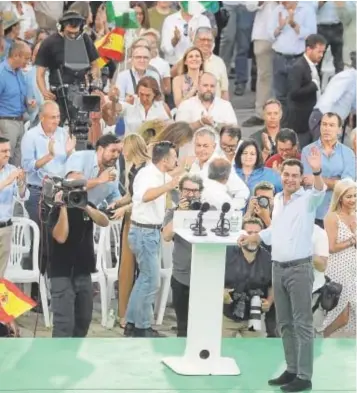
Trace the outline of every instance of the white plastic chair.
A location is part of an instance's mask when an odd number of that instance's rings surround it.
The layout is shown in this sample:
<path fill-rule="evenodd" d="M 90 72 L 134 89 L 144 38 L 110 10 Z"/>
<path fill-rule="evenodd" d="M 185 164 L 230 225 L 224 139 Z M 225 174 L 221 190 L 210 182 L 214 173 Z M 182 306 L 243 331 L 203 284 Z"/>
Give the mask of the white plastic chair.
<path fill-rule="evenodd" d="M 96 272 L 91 274 L 91 278 L 93 283 L 97 283 L 99 284 L 101 304 L 101 324 L 104 328 L 107 323 L 108 310 L 107 291 L 106 279 L 103 267 L 107 259 L 106 254 L 106 237 L 107 228 L 100 228 L 95 225 L 93 231 L 95 235 L 99 230 L 99 239 L 96 245 L 95 241 L 96 263 Z"/>
<path fill-rule="evenodd" d="M 39 285 L 41 299 L 45 325 L 47 328 L 51 327 L 46 284 L 45 277 L 40 273 L 38 263 L 40 236 L 39 228 L 35 222 L 26 218 L 19 218 L 15 217 L 13 220 L 13 229 L 11 251 L 10 256 L 5 274 L 6 279 L 16 284 L 25 284 L 38 283 Z M 28 229 L 32 230 L 33 247 L 32 248 L 32 270 L 24 270 L 21 265 L 22 259 L 26 252 L 27 251 L 26 236 Z"/>
<path fill-rule="evenodd" d="M 173 242 L 165 242 L 161 236 L 161 250 L 160 261 L 161 265 L 160 274 L 160 279 L 161 283 L 160 288 L 158 295 L 156 299 L 155 308 L 156 321 L 156 325 L 160 325 L 162 324 L 166 308 L 170 292 L 170 284 L 172 273 L 172 262 Z"/>

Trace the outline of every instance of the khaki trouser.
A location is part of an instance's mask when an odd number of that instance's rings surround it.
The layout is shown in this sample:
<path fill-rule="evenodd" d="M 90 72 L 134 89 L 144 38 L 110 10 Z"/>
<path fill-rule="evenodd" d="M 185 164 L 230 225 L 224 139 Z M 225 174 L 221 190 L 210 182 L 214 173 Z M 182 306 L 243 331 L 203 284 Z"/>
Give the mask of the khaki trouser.
<path fill-rule="evenodd" d="M 254 53 L 256 58 L 257 70 L 256 100 L 255 107 L 256 113 L 259 117 L 263 117 L 263 108 L 264 104 L 268 99 L 272 98 L 272 89 L 273 67 L 273 53 L 272 46 L 271 42 L 264 40 L 254 40 Z"/>
<path fill-rule="evenodd" d="M 12 227 L 13 226 L 9 226 L 4 228 L 0 228 L 0 279 L 4 277 L 4 275 L 7 265 L 10 254 L 11 249 Z"/>
<path fill-rule="evenodd" d="M 248 330 L 248 321 L 237 322 L 232 320 L 228 318 L 223 315 L 222 333 L 223 337 L 236 338 L 247 338 L 264 337 L 264 334 L 260 331 L 252 331 Z"/>

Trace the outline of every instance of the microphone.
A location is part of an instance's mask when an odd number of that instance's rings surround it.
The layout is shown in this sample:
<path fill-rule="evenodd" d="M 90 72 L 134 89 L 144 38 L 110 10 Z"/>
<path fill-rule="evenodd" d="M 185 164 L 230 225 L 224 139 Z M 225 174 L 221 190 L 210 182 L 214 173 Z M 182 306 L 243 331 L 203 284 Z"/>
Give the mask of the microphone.
<path fill-rule="evenodd" d="M 201 202 L 197 201 L 195 201 L 191 204 L 190 209 L 190 210 L 194 211 L 198 211 L 200 210 L 202 206 Z"/>
<path fill-rule="evenodd" d="M 231 205 L 227 202 L 222 205 L 220 217 L 218 222 L 216 228 L 212 229 L 212 231 L 217 235 L 215 236 L 225 237 L 229 236 L 230 227 L 230 223 L 229 220 L 225 219 L 225 215 L 230 211 L 231 207 Z"/>
<path fill-rule="evenodd" d="M 200 210 L 198 214 L 196 223 L 192 225 L 191 226 L 192 231 L 194 236 L 207 236 L 207 232 L 205 228 L 203 226 L 203 216 L 210 208 L 210 204 L 206 202 L 205 202 L 203 203 L 202 204 Z"/>

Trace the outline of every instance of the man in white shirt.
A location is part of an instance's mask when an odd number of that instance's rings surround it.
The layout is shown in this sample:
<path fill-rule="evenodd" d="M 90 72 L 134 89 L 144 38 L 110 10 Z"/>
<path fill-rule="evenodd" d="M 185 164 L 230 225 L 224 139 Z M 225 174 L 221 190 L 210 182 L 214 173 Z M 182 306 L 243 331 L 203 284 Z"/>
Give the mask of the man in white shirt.
<path fill-rule="evenodd" d="M 253 116 L 243 123 L 243 127 L 251 127 L 264 125 L 263 114 L 263 107 L 266 101 L 272 97 L 273 60 L 273 55 L 272 44 L 268 30 L 268 22 L 271 18 L 272 14 L 278 3 L 274 1 L 250 1 L 246 2 L 247 11 L 256 11 L 253 27 L 252 35 L 252 39 L 254 46 L 254 54 L 256 59 L 257 69 L 256 101 L 255 104 L 255 115 Z"/>
<path fill-rule="evenodd" d="M 152 309 L 159 286 L 160 276 L 159 256 L 160 244 L 160 234 L 165 215 L 166 193 L 176 188 L 179 182 L 179 177 L 172 178 L 167 174 L 177 166 L 177 156 L 174 145 L 169 142 L 159 142 L 153 147 L 152 156 L 152 162 L 139 172 L 133 183 L 133 203 L 130 230 L 128 236 L 129 245 L 136 259 L 140 273 L 136 281 L 129 300 L 126 317 L 127 324 L 124 332 L 125 336 L 146 337 L 160 337 L 159 333 L 151 328 Z"/>
<path fill-rule="evenodd" d="M 237 125 L 238 121 L 231 103 L 216 96 L 217 80 L 213 74 L 206 72 L 201 76 L 198 87 L 198 95 L 183 101 L 178 108 L 176 116 L 176 121 L 184 121 L 189 123 L 191 127 L 195 130 L 205 126 L 208 126 L 220 129 L 222 125 Z"/>
<path fill-rule="evenodd" d="M 196 159 L 193 163 L 190 170 L 190 174 L 200 175 L 204 179 L 208 179 L 208 169 L 211 162 L 218 158 L 222 158 L 216 151 L 216 134 L 208 128 L 203 128 L 195 133 L 194 140 L 194 146 Z M 233 167 L 231 166 L 230 175 L 227 182 L 227 190 L 232 198 L 236 209 L 242 209 L 245 205 L 250 193 L 248 188 L 236 173 Z"/>
<path fill-rule="evenodd" d="M 165 60 L 169 62 L 170 65 L 175 65 L 183 56 L 186 50 L 190 48 L 192 45 L 193 38 L 196 31 L 199 27 L 212 27 L 209 20 L 204 14 L 194 15 L 190 15 L 181 8 L 181 10 L 171 15 L 167 16 L 164 22 L 162 30 L 162 36 L 161 49 L 164 54 Z"/>
<path fill-rule="evenodd" d="M 231 166 L 229 162 L 223 158 L 217 158 L 210 162 L 208 169 L 208 177 L 203 180 L 204 187 L 202 193 L 202 202 L 208 202 L 211 206 L 220 211 L 224 203 L 229 203 L 232 207 L 233 198 L 229 195 L 227 185 L 231 172 Z"/>

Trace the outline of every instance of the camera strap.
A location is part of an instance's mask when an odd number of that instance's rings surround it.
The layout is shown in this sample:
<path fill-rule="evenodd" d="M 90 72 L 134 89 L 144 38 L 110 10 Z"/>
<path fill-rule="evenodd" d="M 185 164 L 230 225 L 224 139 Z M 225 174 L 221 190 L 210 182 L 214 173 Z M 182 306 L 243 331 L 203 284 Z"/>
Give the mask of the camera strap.
<path fill-rule="evenodd" d="M 129 70 L 132 81 L 133 88 L 134 90 L 134 95 L 136 92 L 137 83 L 134 75 L 131 69 Z"/>

